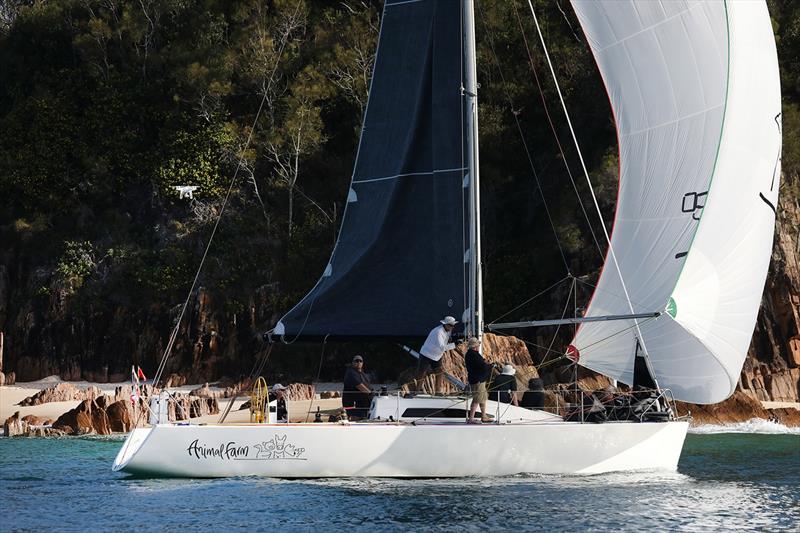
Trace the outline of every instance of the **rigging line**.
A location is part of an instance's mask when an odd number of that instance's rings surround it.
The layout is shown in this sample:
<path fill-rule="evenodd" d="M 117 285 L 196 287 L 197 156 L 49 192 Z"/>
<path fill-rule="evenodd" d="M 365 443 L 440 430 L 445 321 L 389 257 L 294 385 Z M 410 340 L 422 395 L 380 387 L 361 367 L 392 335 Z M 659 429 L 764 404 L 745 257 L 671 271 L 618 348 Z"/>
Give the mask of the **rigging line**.
<path fill-rule="evenodd" d="M 250 384 L 252 384 L 254 377 L 260 375 L 262 370 L 270 356 L 274 345 L 271 343 L 266 345 L 260 352 L 259 357 L 257 357 L 250 374 L 249 378 Z M 242 390 L 240 389 L 236 391 L 226 407 L 225 411 L 222 414 L 218 422 L 220 424 L 224 423 L 231 410 L 233 405 L 241 394 Z"/>
<path fill-rule="evenodd" d="M 589 187 L 592 199 L 603 230 L 604 235 L 608 244 L 608 251 L 620 280 L 621 285 L 625 294 L 629 308 L 633 315 L 635 312 L 618 262 L 597 200 L 580 147 L 558 82 L 554 70 L 531 0 L 528 0 L 528 2 L 542 47 L 546 59 L 558 94 L 565 117 L 580 161 L 583 172 Z M 639 323 L 637 319 L 633 319 L 642 346 L 646 355 L 648 354 Z"/>
<path fill-rule="evenodd" d="M 322 350 L 321 352 L 319 365 L 317 375 L 315 379 L 312 384 L 319 382 L 319 380 L 324 359 L 324 356 L 328 337 L 331 335 L 327 334 L 323 340 Z M 306 415 L 305 423 L 308 423 L 308 418 L 312 410 L 316 394 L 313 393 L 313 386 L 312 389 L 312 395 L 308 411 Z"/>
<path fill-rule="evenodd" d="M 583 42 L 577 34 L 574 29 L 561 5 L 559 0 L 556 0 L 556 5 L 558 9 L 562 15 L 573 36 L 578 43 L 583 44 Z"/>
<path fill-rule="evenodd" d="M 481 11 L 481 18 L 484 24 L 491 52 L 495 62 L 509 107 L 517 128 L 529 165 L 543 203 L 544 208 L 556 241 L 567 274 L 570 274 L 570 269 L 547 203 L 538 173 L 535 168 L 532 158 L 517 112 L 514 111 L 515 106 L 507 87 L 506 82 L 495 48 L 494 41 L 491 30 L 486 22 L 487 18 L 483 9 L 482 4 L 478 3 Z"/>
<path fill-rule="evenodd" d="M 243 165 L 245 154 L 251 141 L 267 97 L 265 92 L 262 98 L 246 142 L 244 148 L 241 153 L 240 159 L 229 185 L 221 207 L 194 278 L 167 346 L 156 374 L 153 381 L 153 386 L 156 386 L 161 377 L 167 361 L 169 358 L 181 324 L 190 300 L 198 281 L 201 272 L 225 209 L 229 201 L 233 189 L 239 175 L 239 171 Z"/>
<path fill-rule="evenodd" d="M 632 329 L 638 329 L 640 325 L 643 325 L 649 322 L 657 319 L 659 317 L 654 317 L 645 319 L 640 322 L 636 319 L 632 319 L 637 323 L 628 327 L 613 333 L 604 338 L 598 340 L 588 345 L 581 349 L 581 353 L 584 354 L 586 353 L 587 349 L 591 348 L 605 342 L 610 339 L 628 331 Z"/>
<path fill-rule="evenodd" d="M 514 337 L 511 333 L 505 333 L 501 331 L 493 332 L 493 334 L 497 336 L 508 337 L 513 337 L 521 341 L 528 346 L 530 346 L 544 350 L 546 354 L 552 353 L 556 353 L 563 356 L 564 355 L 562 352 L 555 350 L 551 350 L 547 347 L 518 337 Z"/>
<path fill-rule="evenodd" d="M 569 279 L 573 276 L 568 275 L 538 293 L 502 315 L 498 317 L 486 326 L 490 326 L 500 320 L 542 295 Z"/>
<path fill-rule="evenodd" d="M 590 288 L 594 291 L 599 293 L 601 292 L 620 299 L 621 300 L 625 298 L 624 294 L 620 294 L 616 292 L 606 289 L 602 289 L 595 285 L 587 281 L 576 278 L 576 281 Z M 638 301 L 633 301 L 637 306 L 646 307 L 645 305 Z"/>
<path fill-rule="evenodd" d="M 575 192 L 577 200 L 585 219 L 592 238 L 602 259 L 603 257 L 603 252 L 593 228 L 570 167 L 567 160 L 563 147 L 551 116 L 549 110 L 542 86 L 535 67 L 526 34 L 523 27 L 521 18 L 517 10 L 515 0 L 512 5 L 525 46 L 528 57 L 531 70 L 539 92 L 545 114 L 552 132 L 560 154 L 564 163 L 565 169 Z"/>
<path fill-rule="evenodd" d="M 565 300 L 565 304 L 562 312 L 561 319 L 563 320 L 566 315 L 567 309 L 574 290 L 577 296 L 577 289 L 576 278 L 573 277 L 569 292 Z M 562 324 L 559 324 L 554 332 L 553 337 L 548 347 L 548 349 L 539 367 L 540 367 L 544 364 L 551 349 L 556 340 Z"/>

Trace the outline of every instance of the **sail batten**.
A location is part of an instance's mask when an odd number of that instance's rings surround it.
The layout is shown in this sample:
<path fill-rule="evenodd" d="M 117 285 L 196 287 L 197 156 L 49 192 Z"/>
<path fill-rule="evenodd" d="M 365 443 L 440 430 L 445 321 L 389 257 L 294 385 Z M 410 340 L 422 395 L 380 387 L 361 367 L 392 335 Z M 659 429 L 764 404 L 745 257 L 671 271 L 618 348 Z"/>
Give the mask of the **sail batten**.
<path fill-rule="evenodd" d="M 768 185 L 779 172 L 780 126 L 774 120 L 781 110 L 776 50 L 765 2 L 635 2 L 631 0 L 572 1 L 602 75 L 615 117 L 620 146 L 620 187 L 611 245 L 619 262 L 619 270 L 604 267 L 586 316 L 629 313 L 628 302 L 617 296 L 627 286 L 635 312 L 645 311 L 641 304 L 667 311 L 661 319 L 614 330 L 595 324 L 583 324 L 572 343 L 581 354 L 580 364 L 626 383 L 632 383 L 634 362 L 631 352 L 640 332 L 658 385 L 671 389 L 678 399 L 700 403 L 716 403 L 734 391 L 754 326 L 770 255 L 775 213 L 766 203 L 777 205 L 777 187 Z"/>

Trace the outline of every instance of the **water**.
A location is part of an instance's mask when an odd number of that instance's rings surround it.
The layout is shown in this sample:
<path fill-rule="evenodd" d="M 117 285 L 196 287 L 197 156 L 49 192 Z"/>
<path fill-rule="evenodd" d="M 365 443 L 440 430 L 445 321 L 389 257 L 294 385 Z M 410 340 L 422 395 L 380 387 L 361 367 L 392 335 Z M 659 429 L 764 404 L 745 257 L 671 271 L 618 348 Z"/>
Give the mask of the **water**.
<path fill-rule="evenodd" d="M 108 530 L 125 531 L 269 528 L 308 531 L 326 529 L 443 531 L 530 530 L 666 530 L 699 531 L 725 530 L 800 531 L 800 431 L 764 422 L 729 428 L 702 427 L 688 436 L 677 474 L 614 474 L 578 477 L 533 476 L 487 479 L 431 480 L 354 479 L 293 481 L 246 478 L 211 480 L 137 479 L 110 472 L 110 465 L 122 441 L 118 438 L 0 439 L 0 501 L 3 509 L 0 530 Z"/>

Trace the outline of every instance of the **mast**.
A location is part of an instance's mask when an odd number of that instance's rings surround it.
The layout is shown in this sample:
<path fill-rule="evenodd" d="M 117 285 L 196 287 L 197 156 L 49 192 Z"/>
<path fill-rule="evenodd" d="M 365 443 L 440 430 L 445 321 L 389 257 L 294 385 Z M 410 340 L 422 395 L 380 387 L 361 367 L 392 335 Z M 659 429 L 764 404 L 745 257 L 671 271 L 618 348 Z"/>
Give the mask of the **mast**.
<path fill-rule="evenodd" d="M 464 50 L 465 72 L 464 86 L 462 90 L 466 103 L 467 143 L 467 171 L 469 179 L 469 277 L 468 316 L 466 322 L 465 335 L 481 338 L 483 331 L 483 310 L 480 235 L 479 155 L 478 144 L 478 110 L 474 13 L 474 0 L 463 0 Z"/>

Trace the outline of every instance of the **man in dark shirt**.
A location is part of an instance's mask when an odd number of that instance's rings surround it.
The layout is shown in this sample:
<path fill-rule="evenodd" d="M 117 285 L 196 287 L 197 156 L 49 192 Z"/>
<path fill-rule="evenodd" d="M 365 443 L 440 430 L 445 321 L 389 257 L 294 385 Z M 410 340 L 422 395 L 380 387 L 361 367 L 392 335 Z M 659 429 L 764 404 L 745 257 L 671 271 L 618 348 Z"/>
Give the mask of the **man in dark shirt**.
<path fill-rule="evenodd" d="M 351 366 L 347 369 L 343 381 L 342 405 L 347 411 L 348 417 L 352 420 L 356 420 L 367 417 L 371 402 L 372 393 L 369 382 L 366 375 L 363 371 L 364 367 L 364 363 L 363 359 L 360 355 L 356 355 L 353 359 Z"/>
<path fill-rule="evenodd" d="M 540 378 L 530 378 L 528 384 L 528 388 L 529 390 L 524 393 L 519 406 L 531 409 L 544 409 L 544 399 L 545 401 L 543 382 Z"/>
<path fill-rule="evenodd" d="M 496 400 L 499 396 L 499 401 L 503 403 L 510 403 L 516 406 L 519 404 L 515 394 L 517 387 L 515 375 L 516 369 L 510 364 L 505 364 L 500 374 L 493 381 L 491 389 L 491 398 Z"/>
<path fill-rule="evenodd" d="M 468 350 L 465 356 L 465 364 L 468 378 L 469 388 L 473 396 L 469 414 L 468 423 L 477 423 L 475 416 L 478 407 L 480 404 L 481 412 L 481 422 L 489 422 L 486 406 L 487 396 L 486 382 L 490 375 L 491 365 L 486 363 L 479 351 L 480 347 L 480 340 L 472 336 L 468 341 Z"/>

